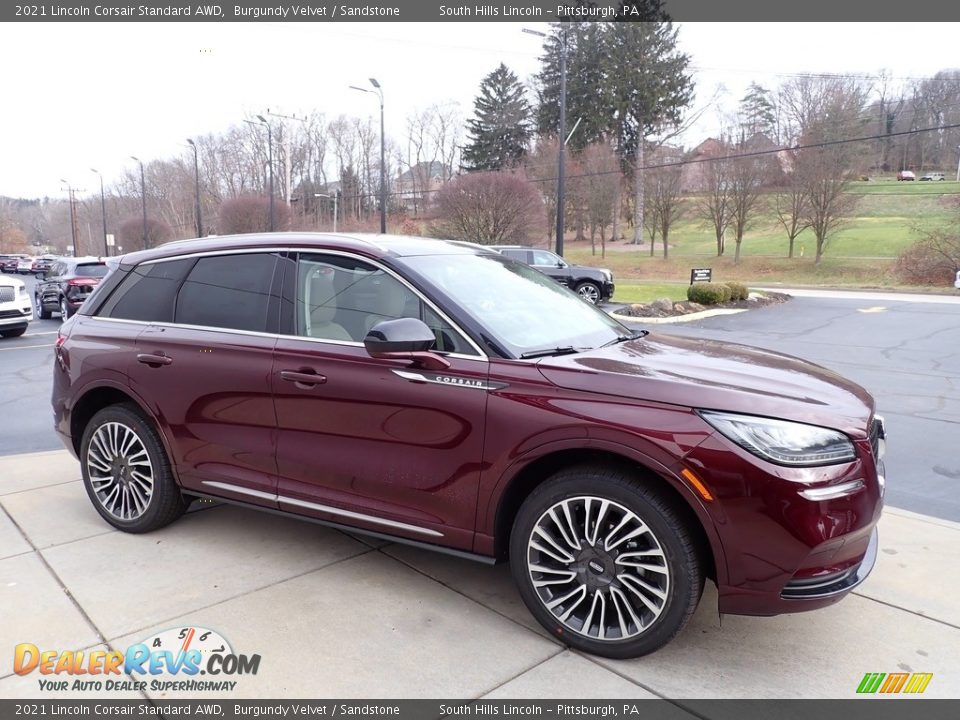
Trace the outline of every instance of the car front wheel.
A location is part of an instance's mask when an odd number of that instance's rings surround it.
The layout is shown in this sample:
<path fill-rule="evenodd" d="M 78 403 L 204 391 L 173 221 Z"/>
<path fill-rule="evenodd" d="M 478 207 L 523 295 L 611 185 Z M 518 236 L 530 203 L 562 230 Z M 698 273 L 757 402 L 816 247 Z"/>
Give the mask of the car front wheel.
<path fill-rule="evenodd" d="M 129 533 L 143 533 L 165 526 L 183 514 L 187 505 L 173 476 L 165 450 L 156 430 L 135 406 L 122 404 L 107 407 L 96 413 L 85 428 L 80 449 L 81 470 L 86 491 L 98 513 L 114 527 Z"/>
<path fill-rule="evenodd" d="M 577 649 L 597 655 L 621 659 L 641 656 L 659 649 L 680 632 L 694 612 L 703 590 L 704 574 L 691 531 L 660 491 L 638 482 L 632 475 L 616 470 L 587 466 L 564 470 L 539 487 L 522 503 L 510 539 L 511 571 L 526 606 L 550 634 Z"/>
<path fill-rule="evenodd" d="M 600 288 L 595 284 L 591 282 L 582 282 L 576 286 L 576 292 L 581 298 L 595 305 L 600 304 L 601 293 Z"/>
<path fill-rule="evenodd" d="M 4 330 L 0 330 L 0 336 L 7 338 L 19 337 L 23 335 L 26 331 L 27 327 L 19 327 L 19 328 Z"/>

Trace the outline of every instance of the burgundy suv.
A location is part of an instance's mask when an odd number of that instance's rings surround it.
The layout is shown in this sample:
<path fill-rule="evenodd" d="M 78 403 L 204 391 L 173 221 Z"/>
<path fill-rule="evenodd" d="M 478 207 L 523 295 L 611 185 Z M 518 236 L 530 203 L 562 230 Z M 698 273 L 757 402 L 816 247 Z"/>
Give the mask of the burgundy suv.
<path fill-rule="evenodd" d="M 112 260 L 112 270 L 57 337 L 53 399 L 56 427 L 67 447 L 79 457 L 90 500 L 108 523 L 127 532 L 147 532 L 174 521 L 195 497 L 218 498 L 489 562 L 509 558 L 519 591 L 530 610 L 551 634 L 586 652 L 621 658 L 652 652 L 676 636 L 695 610 L 707 576 L 716 582 L 723 613 L 766 615 L 812 609 L 835 602 L 864 580 L 875 562 L 883 488 L 884 428 L 868 392 L 832 372 L 786 355 L 729 344 L 633 332 L 527 265 L 461 245 L 404 237 L 286 234 L 225 237 L 175 243 Z"/>

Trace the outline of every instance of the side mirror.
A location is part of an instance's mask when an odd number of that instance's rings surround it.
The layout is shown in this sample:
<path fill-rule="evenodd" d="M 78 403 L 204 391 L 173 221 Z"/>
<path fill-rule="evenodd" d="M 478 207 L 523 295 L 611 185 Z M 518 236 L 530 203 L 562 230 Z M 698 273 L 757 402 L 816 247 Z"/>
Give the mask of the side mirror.
<path fill-rule="evenodd" d="M 567 263 L 561 260 L 557 262 L 557 267 L 562 269 L 567 267 Z"/>
<path fill-rule="evenodd" d="M 401 318 L 393 320 L 382 321 L 371 328 L 364 340 L 364 346 L 371 357 L 382 359 L 405 360 L 430 370 L 445 370 L 451 365 L 445 358 L 431 351 L 436 339 L 432 330 L 420 320 L 415 318 Z"/>

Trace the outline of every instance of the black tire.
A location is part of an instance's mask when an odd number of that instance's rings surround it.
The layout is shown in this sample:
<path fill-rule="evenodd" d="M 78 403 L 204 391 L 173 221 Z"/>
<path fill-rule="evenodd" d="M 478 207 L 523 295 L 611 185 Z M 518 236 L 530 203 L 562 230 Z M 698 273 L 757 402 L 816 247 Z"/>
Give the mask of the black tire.
<path fill-rule="evenodd" d="M 52 315 L 51 311 L 47 310 L 44 306 L 39 296 L 35 294 L 35 308 L 39 319 L 50 319 Z"/>
<path fill-rule="evenodd" d="M 575 290 L 580 297 L 591 304 L 598 305 L 600 304 L 602 296 L 602 292 L 599 286 L 595 283 L 589 281 L 585 281 L 580 283 L 576 286 Z"/>
<path fill-rule="evenodd" d="M 119 404 L 106 407 L 95 414 L 84 429 L 80 449 L 80 458 L 83 480 L 88 495 L 96 510 L 108 523 L 125 532 L 132 533 L 143 533 L 158 529 L 172 522 L 181 516 L 188 506 L 173 475 L 166 452 L 155 428 L 136 406 L 129 404 Z M 94 437 L 101 428 L 106 432 L 119 425 L 132 432 L 138 439 L 150 465 L 153 485 L 142 510 L 134 517 L 132 512 L 126 517 L 108 508 L 109 502 L 100 496 L 94 486 L 97 480 L 91 477 L 91 470 L 97 471 L 97 464 L 102 459 L 97 448 L 91 449 Z M 125 475 L 115 474 L 108 480 L 100 480 L 99 491 L 108 496 L 103 483 L 111 483 L 119 487 L 133 485 L 137 480 L 132 471 Z M 143 456 L 135 444 L 130 452 L 137 458 Z M 135 463 L 129 463 L 127 470 L 134 467 Z M 125 472 L 121 467 L 117 472 Z"/>
<path fill-rule="evenodd" d="M 704 567 L 697 551 L 694 535 L 662 492 L 641 482 L 628 472 L 612 468 L 581 466 L 563 470 L 535 489 L 519 509 L 510 537 L 511 571 L 524 602 L 532 614 L 550 634 L 574 648 L 596 655 L 620 659 L 639 657 L 663 647 L 681 631 L 695 611 L 704 587 Z M 576 533 L 577 508 L 591 508 L 582 501 L 587 497 L 609 502 L 601 524 L 594 519 L 593 539 L 600 544 L 590 547 L 590 530 L 586 530 L 578 545 L 583 547 L 573 564 L 553 563 L 559 569 L 548 574 L 538 573 L 541 580 L 554 579 L 577 569 L 570 581 L 549 583 L 538 590 L 532 576 L 536 569 L 552 562 L 531 544 L 540 537 L 532 534 L 540 521 L 549 529 L 548 513 L 552 508 L 559 518 L 565 503 L 575 521 L 566 528 Z M 606 539 L 607 543 L 629 530 L 613 531 L 613 527 L 631 512 L 648 530 L 625 544 L 622 538 L 605 556 L 603 533 L 612 532 Z M 657 587 L 665 598 L 649 595 L 659 606 L 659 614 L 640 603 L 631 607 L 631 613 L 624 612 L 623 597 L 638 603 L 636 577 Z M 564 596 L 569 589 L 581 586 L 585 589 L 583 597 L 571 606 L 562 601 L 556 612 L 572 613 L 567 622 L 546 607 L 546 603 Z M 643 562 L 662 563 L 663 570 L 651 571 L 618 564 L 630 553 L 649 558 Z M 615 619 L 626 618 L 627 633 L 623 633 Z M 611 608 L 610 620 L 605 623 L 607 607 Z M 568 541 L 571 558 L 576 552 Z M 630 584 L 621 579 L 629 573 Z M 607 566 L 600 574 L 596 566 Z"/>
<path fill-rule="evenodd" d="M 66 321 L 68 319 L 73 316 L 74 313 L 70 307 L 64 295 L 60 297 L 59 304 L 59 310 L 61 317 L 62 321 Z"/>
<path fill-rule="evenodd" d="M 18 328 L 5 330 L 0 331 L 0 336 L 7 338 L 13 338 L 22 336 L 26 331 L 27 327 L 22 327 Z"/>

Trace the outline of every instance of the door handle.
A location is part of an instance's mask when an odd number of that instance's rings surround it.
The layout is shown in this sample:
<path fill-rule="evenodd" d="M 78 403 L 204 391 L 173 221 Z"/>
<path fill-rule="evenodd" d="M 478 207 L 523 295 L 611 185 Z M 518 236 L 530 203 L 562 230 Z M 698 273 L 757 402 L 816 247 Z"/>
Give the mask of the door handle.
<path fill-rule="evenodd" d="M 137 355 L 137 361 L 141 363 L 156 367 L 169 365 L 173 362 L 172 358 L 164 355 L 143 353 Z"/>
<path fill-rule="evenodd" d="M 326 383 L 327 378 L 315 372 L 309 371 L 300 371 L 284 370 L 279 373 L 282 380 L 295 383 L 299 386 L 313 386 Z"/>

